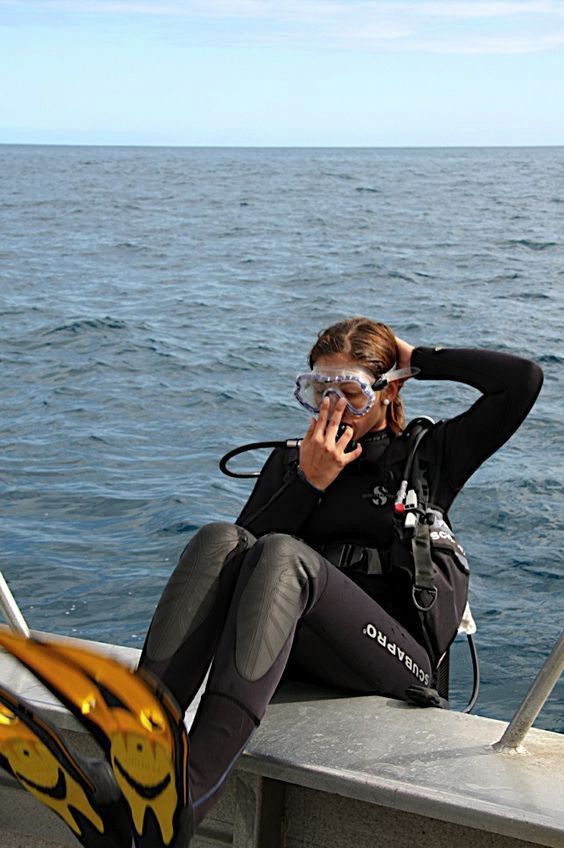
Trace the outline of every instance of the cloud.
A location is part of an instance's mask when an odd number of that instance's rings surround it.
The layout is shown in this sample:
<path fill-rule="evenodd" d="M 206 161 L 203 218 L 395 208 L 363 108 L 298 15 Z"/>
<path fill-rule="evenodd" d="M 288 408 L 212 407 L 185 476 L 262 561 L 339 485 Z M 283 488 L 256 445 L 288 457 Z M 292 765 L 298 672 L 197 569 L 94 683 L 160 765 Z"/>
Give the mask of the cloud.
<path fill-rule="evenodd" d="M 352 16 L 356 18 L 363 17 L 406 15 L 421 17 L 458 18 L 482 18 L 561 14 L 563 4 L 557 0 L 478 0 L 472 3 L 467 0 L 400 0 L 394 1 L 366 0 L 171 0 L 161 3 L 150 0 L 57 0 L 0 0 L 0 5 L 20 9 L 82 13 L 123 14 L 152 16 L 254 18 L 260 19 L 275 18 L 297 21 Z"/>
<path fill-rule="evenodd" d="M 522 2 L 518 0 L 505 2 L 502 0 L 490 2 L 451 2 L 447 0 L 437 0 L 437 2 L 423 2 L 419 3 L 409 2 L 390 3 L 384 4 L 397 10 L 402 9 L 410 14 L 425 17 L 457 18 L 466 19 L 492 18 L 501 17 L 505 18 L 523 15 L 545 15 L 554 13 L 558 4 L 547 0 L 530 0 Z"/>
<path fill-rule="evenodd" d="M 43 25 L 54 19 L 71 21 L 90 16 L 104 21 L 137 19 L 140 24 L 145 18 L 158 21 L 159 38 L 187 37 L 194 45 L 200 38 L 217 46 L 281 45 L 297 47 L 419 51 L 428 53 L 493 54 L 519 54 L 554 50 L 562 45 L 564 36 L 564 3 L 550 0 L 420 0 L 277 0 L 165 0 L 161 3 L 154 0 L 0 0 L 2 8 L 31 13 L 33 19 L 41 18 Z"/>
<path fill-rule="evenodd" d="M 544 52 L 557 49 L 564 45 L 564 33 L 557 34 L 545 34 L 536 36 L 508 37 L 499 36 L 470 38 L 463 41 L 437 40 L 421 40 L 413 39 L 410 49 L 428 53 L 470 55 L 518 55 Z"/>

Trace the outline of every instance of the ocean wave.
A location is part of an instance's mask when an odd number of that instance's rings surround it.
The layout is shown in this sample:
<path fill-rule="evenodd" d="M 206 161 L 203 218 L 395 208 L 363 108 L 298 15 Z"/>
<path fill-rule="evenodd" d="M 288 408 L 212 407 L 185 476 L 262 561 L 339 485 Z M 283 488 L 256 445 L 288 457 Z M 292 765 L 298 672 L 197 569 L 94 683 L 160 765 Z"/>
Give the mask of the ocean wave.
<path fill-rule="evenodd" d="M 45 331 L 43 335 L 48 335 L 60 333 L 67 333 L 76 335 L 85 332 L 103 330 L 122 330 L 127 328 L 127 322 L 123 320 L 107 316 L 103 318 L 90 318 L 78 319 L 69 323 L 62 324 L 54 328 Z"/>
<path fill-rule="evenodd" d="M 538 301 L 551 300 L 551 295 L 541 292 L 525 291 L 523 292 L 512 292 L 503 294 L 495 295 L 495 299 L 500 300 L 523 301 Z"/>
<path fill-rule="evenodd" d="M 525 247 L 525 248 L 536 251 L 543 251 L 557 246 L 557 242 L 551 241 L 536 241 L 529 239 L 510 239 L 505 242 L 506 245 L 511 246 Z"/>
<path fill-rule="evenodd" d="M 344 173 L 340 173 L 321 171 L 322 176 L 327 176 L 346 181 L 351 181 L 356 178 L 350 174 Z"/>
<path fill-rule="evenodd" d="M 114 243 L 113 248 L 117 250 L 121 250 L 137 252 L 142 253 L 151 252 L 151 248 L 149 246 L 129 241 L 123 241 Z"/>
<path fill-rule="evenodd" d="M 505 272 L 505 273 L 497 275 L 493 278 L 493 282 L 509 282 L 522 277 L 522 274 L 518 272 Z M 513 295 L 503 295 L 496 295 L 496 299 L 504 299 Z"/>
<path fill-rule="evenodd" d="M 386 276 L 391 279 L 399 279 L 411 283 L 417 283 L 413 275 L 404 272 L 396 271 L 386 271 Z"/>
<path fill-rule="evenodd" d="M 564 364 L 564 357 L 559 355 L 553 354 L 544 353 L 537 356 L 536 361 L 541 364 L 554 365 L 559 365 Z"/>
<path fill-rule="evenodd" d="M 170 525 L 163 527 L 156 531 L 157 535 L 181 534 L 188 533 L 194 533 L 199 529 L 199 525 L 194 524 L 186 521 L 179 521 Z"/>

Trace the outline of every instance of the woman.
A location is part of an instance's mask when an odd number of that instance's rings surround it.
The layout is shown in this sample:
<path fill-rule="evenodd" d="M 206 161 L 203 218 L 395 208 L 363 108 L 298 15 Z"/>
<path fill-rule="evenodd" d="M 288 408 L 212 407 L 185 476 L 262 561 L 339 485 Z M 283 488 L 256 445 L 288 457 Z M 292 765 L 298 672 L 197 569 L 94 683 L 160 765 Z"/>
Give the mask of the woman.
<path fill-rule="evenodd" d="M 173 694 L 180 708 L 177 714 L 167 701 L 166 717 L 176 736 L 176 764 L 184 747 L 180 717 L 211 670 L 188 740 L 189 765 L 177 779 L 189 793 L 190 802 L 178 791 L 173 825 L 180 834 L 166 841 L 168 833 L 154 804 L 141 825 L 126 796 L 138 846 L 188 845 L 189 834 L 217 799 L 236 760 L 261 719 L 284 674 L 360 694 L 377 693 L 404 699 L 412 685 L 430 685 L 441 657 L 456 633 L 466 598 L 452 589 L 458 575 L 435 569 L 437 595 L 430 626 L 420 606 L 413 604 L 413 587 L 404 568 L 395 568 L 397 533 L 394 505 L 408 451 L 400 389 L 408 375 L 420 380 L 455 380 L 478 388 L 482 396 L 463 414 L 430 427 L 418 449 L 418 458 L 436 514 L 445 515 L 470 474 L 512 435 L 529 411 L 542 385 L 542 372 L 535 364 L 506 354 L 479 351 L 413 347 L 395 336 L 388 326 L 363 318 L 352 318 L 321 332 L 309 355 L 310 373 L 299 376 L 295 396 L 315 414 L 299 447 L 278 448 L 270 456 L 236 524 L 220 523 L 204 526 L 187 545 L 157 607 L 141 657 L 139 672 L 148 681 L 151 674 Z M 62 699 L 78 714 L 77 704 L 65 692 Z M 152 687 L 162 706 L 163 693 Z M 111 689 L 111 674 L 102 681 Z"/>

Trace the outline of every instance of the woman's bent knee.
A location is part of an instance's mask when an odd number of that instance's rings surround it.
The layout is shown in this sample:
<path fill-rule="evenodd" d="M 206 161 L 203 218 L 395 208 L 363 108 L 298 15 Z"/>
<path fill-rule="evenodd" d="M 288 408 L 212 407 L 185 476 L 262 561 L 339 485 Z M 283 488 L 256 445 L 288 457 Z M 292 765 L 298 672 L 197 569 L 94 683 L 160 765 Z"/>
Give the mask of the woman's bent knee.
<path fill-rule="evenodd" d="M 180 557 L 178 568 L 191 570 L 202 567 L 216 569 L 221 569 L 230 554 L 247 549 L 253 545 L 255 541 L 254 537 L 243 528 L 228 522 L 216 522 L 205 525 L 197 531 L 185 548 Z"/>
<path fill-rule="evenodd" d="M 270 559 L 285 558 L 288 556 L 298 556 L 311 553 L 311 549 L 291 535 L 282 533 L 269 533 L 258 540 L 256 544 L 265 555 Z"/>
<path fill-rule="evenodd" d="M 229 522 L 211 522 L 201 527 L 194 536 L 193 540 L 197 540 L 204 545 L 216 545 L 224 542 L 237 544 L 240 537 L 241 529 Z"/>

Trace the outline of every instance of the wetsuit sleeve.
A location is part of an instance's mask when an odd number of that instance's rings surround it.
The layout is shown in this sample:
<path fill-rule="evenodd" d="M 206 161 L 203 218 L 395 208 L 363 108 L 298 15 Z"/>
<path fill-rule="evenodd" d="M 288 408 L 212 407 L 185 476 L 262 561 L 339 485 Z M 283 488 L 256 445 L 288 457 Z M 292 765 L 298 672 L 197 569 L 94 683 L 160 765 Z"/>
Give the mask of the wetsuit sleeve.
<path fill-rule="evenodd" d="M 497 352 L 466 349 L 419 348 L 413 351 L 411 364 L 420 369 L 417 380 L 450 380 L 464 383 L 477 389 L 483 394 L 466 412 L 437 426 L 432 435 L 441 465 L 441 476 L 451 489 L 449 500 L 459 491 L 471 474 L 515 432 L 530 410 L 542 386 L 544 372 L 534 363 L 515 356 Z"/>
<path fill-rule="evenodd" d="M 277 448 L 272 453 L 263 468 L 251 495 L 236 522 L 240 526 L 245 528 L 258 537 L 268 532 L 280 532 L 298 536 L 300 528 L 319 503 L 323 494 L 297 474 L 297 463 L 287 462 L 286 448 Z"/>

